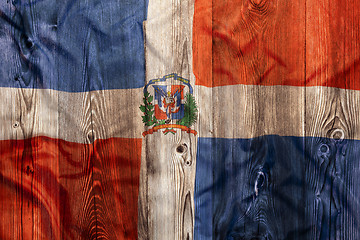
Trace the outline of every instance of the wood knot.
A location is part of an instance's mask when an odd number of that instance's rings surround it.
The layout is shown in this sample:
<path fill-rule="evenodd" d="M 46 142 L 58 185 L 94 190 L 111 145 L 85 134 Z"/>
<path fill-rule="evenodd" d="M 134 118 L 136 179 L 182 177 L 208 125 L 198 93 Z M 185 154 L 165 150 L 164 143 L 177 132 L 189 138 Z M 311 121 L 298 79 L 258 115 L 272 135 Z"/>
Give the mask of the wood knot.
<path fill-rule="evenodd" d="M 329 145 L 325 143 L 323 143 L 318 146 L 317 156 L 320 158 L 322 164 L 323 162 L 323 161 L 328 159 L 330 157 L 331 153 L 331 149 Z"/>
<path fill-rule="evenodd" d="M 319 150 L 323 153 L 326 153 L 330 151 L 328 150 L 330 150 L 328 145 L 324 144 L 322 144 L 319 149 L 321 149 Z"/>
<path fill-rule="evenodd" d="M 21 77 L 20 75 L 15 75 L 14 78 L 15 81 L 20 81 Z"/>
<path fill-rule="evenodd" d="M 32 40 L 25 34 L 23 34 L 22 33 L 21 38 L 22 45 L 26 47 L 27 49 L 32 50 L 34 48 L 34 44 Z"/>
<path fill-rule="evenodd" d="M 26 173 L 27 175 L 35 173 L 34 172 L 34 170 L 29 166 L 27 166 L 26 169 Z"/>
<path fill-rule="evenodd" d="M 92 143 L 93 141 L 94 143 L 94 136 L 93 131 L 90 131 L 87 135 L 88 140 Z"/>
<path fill-rule="evenodd" d="M 270 2 L 271 1 L 263 0 L 249 0 L 250 5 L 251 7 L 249 8 L 253 11 L 258 13 L 259 14 L 266 14 L 268 11 L 269 6 Z"/>
<path fill-rule="evenodd" d="M 182 155 L 181 158 L 183 159 L 184 163 L 186 166 L 190 166 L 192 165 L 192 161 L 188 154 L 186 154 L 188 150 L 188 147 L 186 143 L 182 143 L 184 144 L 181 144 L 176 147 L 176 151 L 177 153 Z"/>
<path fill-rule="evenodd" d="M 262 188 L 264 185 L 266 179 L 265 175 L 261 170 L 260 173 L 259 171 L 256 179 L 254 188 L 256 196 L 257 196 L 259 192 Z"/>
<path fill-rule="evenodd" d="M 184 142 L 184 144 L 182 144 L 178 146 L 177 145 L 176 151 L 177 153 L 182 154 L 186 153 L 187 151 L 187 146 Z"/>
<path fill-rule="evenodd" d="M 192 162 L 191 159 L 187 159 L 185 162 L 186 167 L 187 166 L 191 166 Z"/>
<path fill-rule="evenodd" d="M 330 138 L 331 138 L 337 141 L 341 141 L 344 140 L 345 136 L 345 134 L 343 130 L 341 129 L 335 128 L 337 129 L 331 129 L 329 132 Z"/>

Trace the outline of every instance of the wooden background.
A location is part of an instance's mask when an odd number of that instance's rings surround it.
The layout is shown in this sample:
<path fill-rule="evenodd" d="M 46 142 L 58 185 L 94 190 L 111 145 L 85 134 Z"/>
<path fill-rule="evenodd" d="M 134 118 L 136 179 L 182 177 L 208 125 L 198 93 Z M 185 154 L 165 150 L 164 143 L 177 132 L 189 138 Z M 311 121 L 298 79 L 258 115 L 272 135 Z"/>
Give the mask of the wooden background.
<path fill-rule="evenodd" d="M 190 80 L 195 89 L 195 96 L 199 106 L 199 119 L 196 127 L 200 136 L 213 137 L 229 132 L 227 137 L 250 138 L 268 134 L 314 137 L 310 146 L 326 145 L 334 155 L 314 159 L 325 162 L 320 165 L 308 163 L 304 168 L 304 175 L 314 194 L 303 203 L 306 214 L 311 217 L 292 223 L 292 227 L 302 229 L 304 225 L 309 226 L 303 236 L 288 234 L 288 225 L 277 227 L 274 239 L 360 239 L 359 168 L 359 156 L 350 152 L 357 152 L 357 147 L 342 139 L 360 139 L 360 91 L 343 89 L 360 85 L 360 2 L 355 0 L 291 0 L 224 0 L 218 5 L 216 1 L 172 0 L 149 0 L 148 20 L 144 23 L 146 67 L 146 80 L 174 72 Z M 39 103 L 39 92 L 19 87 L 13 91 L 0 90 L 0 101 L 6 101 L 7 107 L 1 110 L 1 133 L 13 140 L 0 147 L 0 239 L 194 239 L 194 192 L 197 146 L 197 137 L 179 131 L 172 137 L 156 134 L 140 139 L 143 126 L 138 108 L 141 102 L 142 90 L 129 93 L 125 99 L 113 92 L 87 92 L 77 95 L 78 105 L 74 106 L 58 92 L 50 90 L 43 92 L 50 101 Z M 201 64 L 202 58 L 197 57 L 203 49 L 193 47 L 193 13 L 201 2 L 203 16 L 211 19 L 211 46 L 200 37 L 196 39 L 198 46 L 222 49 L 225 57 L 231 51 L 232 45 L 216 31 L 216 18 L 220 17 L 237 41 L 236 45 L 254 44 L 239 57 L 241 61 L 235 62 L 210 52 L 211 65 Z M 76 163 L 65 163 L 66 154 L 50 151 L 60 144 L 47 138 L 34 140 L 36 129 L 53 128 L 57 130 L 50 137 L 59 139 L 68 127 L 77 133 Z M 245 92 L 230 88 L 225 94 L 218 89 L 223 72 L 213 66 L 229 68 L 236 84 L 246 79 L 249 84 L 270 85 L 275 82 L 299 87 L 297 95 L 286 86 L 273 89 L 270 93 L 255 87 Z M 23 68 L 21 58 L 29 58 L 31 45 L 25 43 L 23 55 L 5 56 L 15 72 Z M 24 14 L 30 33 L 34 34 L 43 26 L 37 21 L 36 9 Z M 220 102 L 225 100 L 235 110 L 244 109 L 247 118 L 243 121 L 242 110 L 224 115 Z M 36 162 L 40 154 L 51 154 L 54 162 Z M 67 112 L 71 108 L 76 108 L 80 115 L 75 121 Z M 120 135 L 128 137 L 123 141 L 100 141 Z M 203 78 L 210 79 L 212 88 L 201 87 Z M 46 103 L 57 109 L 55 117 L 45 107 Z M 193 65 L 197 66 L 200 78 L 195 80 Z M 126 208 L 138 202 L 138 212 Z M 128 228 L 128 222 L 138 225 L 138 229 Z M 330 143 L 323 143 L 323 137 L 335 140 Z M 239 92 L 243 93 L 244 103 L 237 98 Z M 126 112 L 112 119 L 113 112 Z M 176 150 L 180 145 L 186 149 L 182 153 Z M 272 219 L 265 218 L 266 224 L 274 224 Z M 277 202 L 269 194 L 267 202 Z M 140 169 L 140 157 L 136 148 L 142 148 Z M 317 154 L 316 149 L 310 149 L 309 154 Z M 289 100 L 296 110 L 289 109 Z M 15 140 L 32 139 L 20 143 Z M 200 72 L 211 72 L 203 77 Z M 39 142 L 43 147 L 36 151 Z M 127 198 L 119 200 L 119 194 Z M 49 11 L 58 7 L 49 6 Z M 138 180 L 139 189 L 134 189 Z M 248 235 L 248 239 L 259 237 Z M 2 48 L 9 48 L 0 42 Z"/>

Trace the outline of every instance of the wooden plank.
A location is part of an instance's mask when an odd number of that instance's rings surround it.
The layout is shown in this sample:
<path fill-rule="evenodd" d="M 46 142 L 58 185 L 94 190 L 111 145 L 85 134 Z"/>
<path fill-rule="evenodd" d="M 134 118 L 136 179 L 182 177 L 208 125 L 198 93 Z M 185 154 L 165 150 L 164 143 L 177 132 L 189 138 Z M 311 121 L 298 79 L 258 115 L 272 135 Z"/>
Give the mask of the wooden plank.
<path fill-rule="evenodd" d="M 87 204 L 93 202 L 87 202 L 88 190 L 86 182 L 92 179 L 90 174 L 78 181 L 69 181 L 65 178 L 78 169 L 67 162 L 68 158 L 76 159 L 78 165 L 88 166 L 91 145 L 83 145 L 83 151 L 74 151 L 59 143 L 59 133 L 68 130 L 69 123 L 77 125 L 67 111 L 66 107 L 71 106 L 72 102 L 60 97 L 58 91 L 50 90 L 39 91 L 31 87 L 55 87 L 56 82 L 49 81 L 47 86 L 42 85 L 44 78 L 57 80 L 59 71 L 58 66 L 58 60 L 53 52 L 56 45 L 46 45 L 57 41 L 57 33 L 49 23 L 57 18 L 57 4 L 47 2 L 27 5 L 12 5 L 12 9 L 15 16 L 9 24 L 13 26 L 14 47 L 18 44 L 18 49 L 12 49 L 16 57 L 8 59 L 15 65 L 13 81 L 17 82 L 17 89 L 6 92 L 11 94 L 13 135 L 8 138 L 16 141 L 2 160 L 10 168 L 3 175 L 5 189 L 9 188 L 10 194 L 8 206 L 13 206 L 14 210 L 7 210 L 12 218 L 11 227 L 4 231 L 3 239 L 71 239 L 82 238 L 86 233 L 87 216 L 80 214 L 82 209 L 87 209 Z M 82 103 L 83 118 L 76 120 L 82 123 L 77 126 L 84 135 L 78 138 L 85 143 L 90 143 L 87 135 L 92 128 L 89 118 L 91 112 L 89 94 L 85 92 L 81 98 Z M 42 138 L 33 138 L 43 133 L 50 133 L 54 141 L 42 140 Z M 47 35 L 47 40 L 40 38 Z"/>
<path fill-rule="evenodd" d="M 141 168 L 139 206 L 139 239 L 193 239 L 194 211 L 193 197 L 195 172 L 196 138 L 193 134 L 176 130 L 176 135 L 170 134 L 164 135 L 161 131 L 148 135 L 144 139 Z M 149 2 L 148 13 L 148 18 L 145 24 L 146 70 L 146 80 L 159 78 L 171 73 L 175 73 L 184 78 L 190 80 L 191 85 L 194 86 L 195 81 L 192 71 L 192 31 L 193 1 L 181 1 L 177 0 L 167 1 L 154 0 Z"/>
<path fill-rule="evenodd" d="M 62 221 L 60 238 L 72 238 L 77 239 L 90 238 L 96 236 L 95 231 L 96 222 L 93 222 L 95 209 L 94 203 L 93 180 L 93 163 L 94 137 L 92 124 L 91 98 L 91 93 L 85 92 L 79 95 L 78 103 L 82 107 L 77 110 L 82 114 L 75 120 L 68 112 L 66 106 L 73 106 L 72 100 L 64 97 L 59 98 L 59 135 L 64 136 L 68 131 L 68 126 L 70 122 L 77 127 L 76 132 L 78 132 L 82 144 L 76 152 L 70 147 L 59 148 L 58 150 L 61 154 L 59 157 L 59 183 L 64 189 L 66 194 L 63 201 L 68 207 L 68 213 L 65 212 L 59 213 Z M 84 78 L 82 81 L 86 81 Z"/>
<path fill-rule="evenodd" d="M 358 186 L 360 181 L 358 175 L 359 167 L 357 143 L 350 139 L 359 139 L 360 129 L 359 121 L 360 113 L 358 106 L 359 100 L 358 92 L 351 90 L 344 90 L 333 88 L 312 88 L 306 88 L 306 135 L 316 137 L 308 143 L 307 153 L 309 157 L 306 172 L 306 178 L 309 189 L 309 193 L 307 197 L 306 214 L 309 221 L 310 231 L 308 235 L 309 239 L 360 239 L 359 222 L 359 207 L 358 200 L 360 193 Z M 314 82 L 319 85 L 330 86 L 335 83 L 340 87 L 351 89 L 359 83 L 359 62 L 360 54 L 359 25 L 360 21 L 359 10 L 359 2 L 351 0 L 345 1 L 334 1 L 323 0 L 315 2 L 306 0 L 306 82 Z"/>
<path fill-rule="evenodd" d="M 92 130 L 94 139 L 106 139 L 106 140 L 94 142 L 94 153 L 91 160 L 92 168 L 92 198 L 93 203 L 91 215 L 93 236 L 102 237 L 106 239 L 137 239 L 138 208 L 137 205 L 139 186 L 139 180 L 141 157 L 141 136 L 136 136 L 138 133 L 135 126 L 141 124 L 139 113 L 139 101 L 135 100 L 142 97 L 132 91 L 124 92 L 122 97 L 113 91 L 97 91 L 91 93 L 91 114 Z M 129 136 L 132 138 L 121 138 L 110 140 L 113 135 L 124 136 Z M 121 113 L 126 111 L 132 114 L 126 116 Z M 131 115 L 139 117 L 130 119 Z M 101 81 L 99 78 L 93 81 L 96 82 Z M 126 124 L 127 128 L 120 127 Z M 124 110 L 129 107 L 132 110 Z M 114 129 L 118 131 L 114 135 Z"/>
<path fill-rule="evenodd" d="M 140 118 L 139 107 L 142 97 L 138 94 L 142 89 L 111 89 L 135 87 L 143 78 L 144 73 L 141 67 L 143 60 L 141 53 L 137 54 L 139 58 L 127 59 L 136 67 L 132 70 L 115 52 L 121 52 L 136 40 L 132 38 L 124 43 L 120 40 L 129 31 L 136 36 L 142 29 L 132 21 L 121 23 L 122 19 L 117 16 L 125 7 L 118 1 L 108 2 L 104 5 L 80 1 L 69 1 L 59 4 L 55 1 L 38 1 L 27 3 L 16 1 L 0 2 L 0 19 L 6 24 L 1 30 L 1 59 L 5 60 L 1 69 L 3 75 L 8 75 L 10 83 L 3 83 L 6 87 L 0 93 L 0 99 L 6 103 L 1 106 L 1 140 L 0 144 L 1 168 L 1 195 L 6 197 L 1 202 L 1 219 L 10 219 L 0 223 L 0 239 L 96 239 L 100 237 L 110 239 L 135 239 L 137 234 L 137 204 L 140 164 L 141 135 L 142 125 L 137 123 Z M 129 10 L 130 19 L 144 16 L 138 9 L 132 12 L 134 4 L 128 4 L 125 9 Z M 112 73 L 124 74 L 124 70 L 133 71 L 131 76 L 118 76 Z M 140 77 L 134 82 L 128 81 L 132 77 Z M 97 33 L 103 41 L 99 43 Z M 114 68 L 115 62 L 121 65 Z M 120 71 L 107 71 L 112 68 Z M 109 47 L 109 42 L 115 46 Z M 140 34 L 137 40 L 142 39 Z"/>
<path fill-rule="evenodd" d="M 8 163 L 1 161 L 1 170 L 0 187 L 1 198 L 0 203 L 1 207 L 0 214 L 1 219 L 8 219 L 5 221 L 1 221 L 0 228 L 1 229 L 0 238 L 5 239 L 21 239 L 23 230 L 21 225 L 21 221 L 23 217 L 22 210 L 22 204 L 21 200 L 23 191 L 20 187 L 16 187 L 16 184 L 9 184 L 6 180 L 6 175 L 16 183 L 21 181 L 21 171 L 12 171 L 14 165 L 16 170 L 21 167 L 21 162 L 15 161 Z M 0 91 L 1 101 L 4 101 L 6 107 L 1 109 L 1 131 L 16 139 L 16 135 L 21 133 L 19 121 L 18 106 L 14 102 L 19 99 L 16 94 L 7 95 Z M 9 75 L 9 81 L 14 81 L 19 77 L 18 72 L 21 68 L 21 61 L 17 54 L 16 47 L 12 43 L 12 34 L 1 34 L 0 39 L 4 48 L 10 51 L 0 51 L 1 59 L 8 60 L 3 62 L 3 65 L 10 66 L 5 73 Z M 0 6 L 2 7 L 3 14 L 14 14 L 14 8 L 10 5 L 6 5 L 2 2 Z M 5 149 L 1 148 L 0 152 L 7 152 Z M 19 159 L 18 155 L 15 159 Z M 30 220 L 32 217 L 30 214 Z"/>
<path fill-rule="evenodd" d="M 59 220 L 59 215 L 55 213 L 59 204 L 57 197 L 59 192 L 58 186 L 54 185 L 53 189 L 50 193 L 48 187 L 51 182 L 47 181 L 43 185 L 41 177 L 44 173 L 41 167 L 37 161 L 38 153 L 31 150 L 37 147 L 32 141 L 20 141 L 5 152 L 10 153 L 1 160 L 9 167 L 7 171 L 3 172 L 3 178 L 2 189 L 6 189 L 9 197 L 5 200 L 6 206 L 11 207 L 5 211 L 9 214 L 9 224 L 8 228 L 4 227 L 2 233 L 4 239 L 28 239 L 55 238 L 60 235 Z M 40 101 L 40 97 L 36 91 L 26 91 L 21 88 L 23 86 L 31 86 L 35 82 L 42 81 L 43 74 L 53 75 L 52 69 L 47 69 L 42 72 L 39 71 L 38 66 L 49 61 L 54 63 L 54 59 L 45 58 L 45 54 L 35 56 L 33 55 L 37 48 L 34 43 L 34 38 L 39 32 L 43 31 L 41 22 L 43 15 L 39 17 L 39 9 L 35 6 L 30 13 L 24 8 L 18 8 L 11 4 L 7 3 L 11 10 L 9 16 L 12 16 L 8 23 L 12 31 L 5 34 L 13 40 L 4 42 L 12 43 L 11 46 L 14 56 L 9 56 L 5 57 L 9 62 L 4 66 L 10 66 L 11 72 L 9 81 L 15 81 L 18 87 L 17 91 L 12 92 L 11 101 L 12 111 L 7 113 L 11 115 L 11 122 L 13 129 L 13 136 L 10 138 L 15 140 L 19 139 L 31 138 L 38 129 L 41 129 L 43 124 L 49 124 L 42 121 L 46 119 L 46 110 L 43 116 L 39 116 L 38 111 L 44 103 Z M 50 161 L 47 166 L 52 170 L 55 175 L 58 173 L 58 161 Z M 56 104 L 57 94 L 49 91 L 49 99 Z M 12 148 L 16 149 L 15 155 L 12 155 Z M 32 23 L 25 21 L 32 18 Z M 51 124 L 57 125 L 56 119 Z M 7 99 L 10 96 L 5 96 L 1 99 Z M 6 227 L 7 221 L 2 221 Z M 47 217 L 47 224 L 43 219 Z M 5 122 L 6 127 L 10 122 Z M 49 115 L 48 120 L 53 119 Z"/>

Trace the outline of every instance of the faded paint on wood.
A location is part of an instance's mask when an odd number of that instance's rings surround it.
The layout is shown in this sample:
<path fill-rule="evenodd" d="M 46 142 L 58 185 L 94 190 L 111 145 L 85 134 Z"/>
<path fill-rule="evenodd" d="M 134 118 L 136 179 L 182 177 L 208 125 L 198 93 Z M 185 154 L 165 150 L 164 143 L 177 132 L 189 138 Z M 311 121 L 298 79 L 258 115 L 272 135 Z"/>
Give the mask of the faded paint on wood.
<path fill-rule="evenodd" d="M 38 91 L 20 88 L 10 93 L 0 92 L 0 98 L 8 103 L 6 109 L 1 109 L 1 131 L 14 140 L 34 137 L 42 129 L 51 128 L 52 137 L 67 138 L 66 133 L 70 123 L 76 132 L 76 142 L 86 144 L 73 157 L 79 170 L 60 161 L 66 156 L 57 156 L 54 161 L 43 164 L 40 172 L 36 157 L 28 150 L 37 146 L 29 141 L 16 154 L 13 162 L 1 162 L 2 184 L 7 186 L 1 190 L 1 218 L 6 220 L 1 223 L 1 239 L 93 239 L 99 237 L 111 239 L 132 238 L 134 233 L 125 228 L 128 222 L 136 221 L 129 216 L 121 220 L 129 209 L 123 209 L 114 197 L 117 193 L 128 194 L 120 185 L 129 178 L 128 165 L 123 166 L 107 156 L 109 152 L 123 151 L 132 152 L 131 148 L 121 149 L 116 145 L 101 143 L 101 147 L 95 144 L 96 139 L 118 136 L 139 137 L 140 112 L 137 108 L 142 98 L 135 90 L 125 98 L 117 97 L 114 91 L 77 93 L 79 106 L 73 106 L 73 101 L 55 91 Z M 300 166 L 299 170 L 309 187 L 297 204 L 304 207 L 306 213 L 292 222 L 278 221 L 277 225 L 261 230 L 270 232 L 274 238 L 311 239 L 359 239 L 359 204 L 356 196 L 360 196 L 357 160 L 347 159 L 353 146 L 344 139 L 359 139 L 359 92 L 332 88 L 307 87 L 302 90 L 283 87 L 262 89 L 257 87 L 235 87 L 223 92 L 218 89 L 197 88 L 195 94 L 200 105 L 199 136 L 251 137 L 276 133 L 281 135 L 314 136 L 318 138 L 308 143 L 306 165 Z M 230 66 L 230 73 L 252 81 L 269 81 L 278 77 L 284 80 L 325 83 L 336 79 L 350 85 L 359 79 L 359 5 L 355 0 L 343 1 L 316 1 L 240 1 L 226 2 L 221 8 L 213 9 L 211 5 L 204 13 L 212 20 L 224 14 L 229 29 L 223 29 L 219 26 L 211 26 L 210 44 L 206 45 L 218 52 L 200 71 L 209 72 L 208 79 L 214 80 L 214 65 L 224 68 Z M 196 161 L 196 136 L 178 131 L 175 136 L 157 133 L 144 138 L 141 172 L 138 233 L 140 239 L 192 239 L 194 220 L 193 190 Z M 192 67 L 192 27 L 193 1 L 175 1 L 167 2 L 158 0 L 149 5 L 149 20 L 145 23 L 147 70 L 147 80 L 175 72 L 195 83 Z M 274 191 L 259 196 L 257 208 L 262 211 L 251 220 L 254 226 L 278 220 L 274 217 L 271 206 L 281 207 L 282 202 L 275 198 Z M 28 85 L 40 79 L 30 75 L 28 67 L 18 55 L 6 56 L 12 63 L 10 70 L 19 85 Z M 238 46 L 252 46 L 240 56 L 238 62 L 225 62 L 221 54 L 233 54 L 232 45 L 227 46 L 220 36 L 230 29 L 230 34 L 238 34 L 242 36 Z M 43 27 L 37 20 L 38 10 L 35 4 L 26 19 L 33 19 L 27 26 L 28 35 L 34 34 Z M 133 108 L 130 120 L 125 116 L 110 118 L 111 112 L 116 112 L 127 106 Z M 26 60 L 30 55 L 26 36 L 18 37 L 22 40 L 19 46 Z M 258 179 L 263 161 L 253 163 L 251 178 Z M 96 49 L 96 44 L 90 36 L 84 47 L 84 51 Z M 82 109 L 76 119 L 67 113 L 70 108 Z M 130 121 L 128 129 L 138 129 L 130 131 L 123 125 L 116 127 L 117 121 Z M 49 184 L 51 191 L 43 184 L 44 176 L 53 176 Z M 85 72 L 82 79 L 75 79 L 87 86 L 88 77 Z M 228 111 L 224 112 L 221 103 L 226 102 Z M 101 152 L 95 157 L 93 150 L 98 147 Z M 9 185 L 6 178 L 13 179 L 16 184 Z M 183 153 L 176 150 L 178 146 L 185 146 Z M 296 234 L 296 229 L 304 229 L 303 235 Z M 281 172 L 275 172 L 273 177 L 280 176 L 286 176 Z M 68 220 L 67 206 L 70 210 L 72 220 Z M 194 63 L 200 64 L 203 58 L 197 58 Z M 283 235 L 287 230 L 296 235 Z M 57 59 L 50 59 L 57 68 Z M 136 196 L 137 189 L 132 189 L 132 196 Z M 101 78 L 93 80 L 101 85 Z M 247 234 L 253 235 L 251 226 Z M 14 19 L 19 20 L 19 15 L 14 14 Z M 57 6 L 48 6 L 55 11 Z M 329 137 L 326 142 L 321 137 Z M 114 209 L 122 209 L 115 214 Z M 292 191 L 294 195 L 302 193 Z M 302 127 L 294 129 L 293 125 Z M 37 61 L 47 61 L 41 58 Z"/>
<path fill-rule="evenodd" d="M 285 149 L 284 143 L 290 140 L 276 136 L 253 138 L 269 134 L 301 136 L 305 136 L 305 89 L 286 86 L 225 86 L 239 83 L 265 85 L 270 85 L 282 82 L 302 82 L 305 76 L 305 1 L 211 1 L 195 1 L 195 16 L 197 28 L 195 33 L 194 69 L 198 84 L 209 86 L 214 86 L 206 99 L 211 98 L 209 118 L 200 123 L 200 129 L 209 124 L 204 121 L 211 121 L 214 133 L 230 139 L 201 139 L 199 163 L 197 188 L 199 196 L 205 196 L 207 191 L 208 197 L 200 198 L 195 204 L 199 211 L 207 206 L 208 215 L 204 212 L 204 217 L 195 230 L 199 239 L 303 239 L 297 233 L 304 224 L 304 216 L 298 213 L 305 207 L 300 187 L 288 188 L 282 184 L 287 181 L 294 181 L 303 175 L 300 161 L 292 161 L 285 156 L 278 156 L 282 153 L 289 155 L 296 153 L 296 148 Z M 207 56 L 206 52 L 212 52 L 211 58 Z M 243 136 L 251 140 L 237 139 Z M 290 201 L 291 207 L 285 204 Z M 214 180 L 206 183 L 209 178 Z M 228 91 L 221 91 L 226 87 Z"/>
<path fill-rule="evenodd" d="M 309 232 L 306 236 L 310 239 L 360 239 L 359 216 L 360 211 L 359 200 L 360 193 L 359 186 L 360 181 L 359 174 L 360 161 L 352 156 L 357 153 L 356 143 L 348 139 L 360 139 L 360 110 L 359 106 L 360 100 L 358 91 L 333 88 L 318 88 L 308 87 L 306 91 L 306 135 L 315 137 L 308 145 L 307 153 L 309 157 L 306 167 L 305 178 L 311 193 L 306 196 L 306 216 Z M 335 82 L 349 89 L 359 82 L 360 72 L 360 17 L 359 13 L 360 3 L 354 0 L 340 1 L 321 0 L 317 2 L 306 0 L 306 82 L 327 86 Z"/>
<path fill-rule="evenodd" d="M 1 58 L 10 61 L 3 63 L 13 78 L 7 80 L 17 82 L 17 88 L 0 90 L 0 99 L 7 103 L 1 113 L 1 140 L 5 138 L 12 141 L 2 141 L 0 145 L 1 166 L 0 239 L 135 239 L 137 234 L 137 203 L 141 143 L 138 138 L 134 122 L 141 119 L 137 108 L 141 98 L 131 89 L 121 96 L 116 90 L 91 92 L 89 82 L 103 86 L 100 77 L 96 78 L 93 66 L 101 63 L 93 62 L 100 54 L 90 28 L 84 31 L 86 41 L 81 43 L 83 56 L 82 61 L 83 69 L 75 69 L 83 78 L 71 80 L 81 83 L 85 92 L 75 93 L 66 93 L 53 90 L 41 90 L 30 87 L 41 84 L 44 76 L 55 81 L 49 83 L 55 90 L 59 75 L 73 75 L 74 69 L 61 66 L 53 51 L 61 51 L 62 39 L 58 39 L 57 29 L 63 20 L 58 11 L 61 6 L 55 1 L 39 1 L 28 3 L 17 1 L 3 1 L 0 6 L 8 8 L 6 13 L 0 12 L 0 16 L 12 28 L 12 32 L 1 32 L 4 42 L 13 54 Z M 68 36 L 73 37 L 74 30 L 68 25 L 63 31 L 68 31 Z M 62 54 L 64 58 L 71 64 L 71 54 Z M 132 108 L 125 110 L 130 114 L 119 114 L 123 107 Z M 73 5 L 64 5 L 67 12 Z M 126 119 L 135 113 L 133 121 Z M 124 139 L 111 139 L 114 137 L 128 137 Z M 76 10 L 81 6 L 74 2 Z M 87 9 L 84 14 L 90 14 Z"/>

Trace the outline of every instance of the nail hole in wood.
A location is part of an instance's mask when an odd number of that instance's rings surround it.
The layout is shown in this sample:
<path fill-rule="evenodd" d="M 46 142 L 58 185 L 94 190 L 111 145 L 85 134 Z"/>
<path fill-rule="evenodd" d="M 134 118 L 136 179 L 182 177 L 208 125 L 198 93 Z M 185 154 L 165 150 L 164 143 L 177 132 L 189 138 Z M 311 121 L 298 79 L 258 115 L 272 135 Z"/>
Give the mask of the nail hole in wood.
<path fill-rule="evenodd" d="M 18 128 L 20 126 L 19 122 L 15 122 L 13 125 L 13 128 Z"/>

